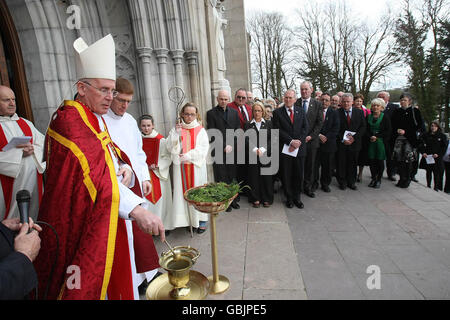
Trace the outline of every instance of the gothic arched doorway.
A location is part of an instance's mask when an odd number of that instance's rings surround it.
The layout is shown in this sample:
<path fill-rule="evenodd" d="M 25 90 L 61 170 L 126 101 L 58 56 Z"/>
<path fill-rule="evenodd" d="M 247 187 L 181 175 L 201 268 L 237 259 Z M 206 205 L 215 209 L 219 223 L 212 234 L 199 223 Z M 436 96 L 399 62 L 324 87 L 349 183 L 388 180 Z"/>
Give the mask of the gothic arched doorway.
<path fill-rule="evenodd" d="M 17 110 L 18 115 L 23 117 L 33 122 L 33 117 L 29 95 L 27 84 L 20 43 L 14 23 L 7 6 L 5 0 L 0 0 L 0 84 L 11 87 L 16 96 Z"/>

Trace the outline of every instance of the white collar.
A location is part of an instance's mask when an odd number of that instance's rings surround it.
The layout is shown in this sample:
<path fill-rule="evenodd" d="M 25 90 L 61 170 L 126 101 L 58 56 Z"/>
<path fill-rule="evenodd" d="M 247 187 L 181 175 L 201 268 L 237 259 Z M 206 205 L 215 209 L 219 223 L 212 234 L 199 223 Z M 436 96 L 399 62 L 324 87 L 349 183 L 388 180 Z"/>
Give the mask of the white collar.
<path fill-rule="evenodd" d="M 199 123 L 196 119 L 191 122 L 192 123 L 186 124 L 183 119 L 182 122 L 182 128 L 187 129 L 191 129 L 201 125 Z"/>
<path fill-rule="evenodd" d="M 114 113 L 110 107 L 107 112 L 107 114 L 110 118 L 114 119 L 119 120 L 123 118 L 123 115 L 121 116 Z"/>
<path fill-rule="evenodd" d="M 256 123 L 254 124 L 259 123 L 265 123 L 264 117 L 263 119 L 262 117 L 260 122 L 256 122 L 255 118 L 254 120 L 253 118 L 250 123 Z"/>
<path fill-rule="evenodd" d="M 157 131 L 153 129 L 151 133 L 148 135 L 144 135 L 146 134 L 141 133 L 144 138 L 155 138 L 158 134 L 158 132 Z"/>
<path fill-rule="evenodd" d="M 10 116 L 0 116 L 0 121 L 3 122 L 12 121 L 16 121 L 20 119 L 18 115 L 17 114 L 16 112 L 14 115 Z"/>

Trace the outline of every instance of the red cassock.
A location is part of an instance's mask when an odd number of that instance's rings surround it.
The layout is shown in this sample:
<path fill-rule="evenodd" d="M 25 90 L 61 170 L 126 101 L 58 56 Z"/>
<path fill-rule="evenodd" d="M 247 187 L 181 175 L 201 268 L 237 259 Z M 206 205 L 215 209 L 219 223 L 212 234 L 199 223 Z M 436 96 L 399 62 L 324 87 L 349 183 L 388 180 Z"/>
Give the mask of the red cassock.
<path fill-rule="evenodd" d="M 58 109 L 49 126 L 46 137 L 47 178 L 41 207 L 39 213 L 39 219 L 52 225 L 58 233 L 59 241 L 59 248 L 57 252 L 55 235 L 46 227 L 41 233 L 41 249 L 35 263 L 39 281 L 39 298 L 42 298 L 48 282 L 49 286 L 47 299 L 85 299 L 90 300 L 107 299 L 133 299 L 132 274 L 125 222 L 118 215 L 120 197 L 118 183 L 112 157 L 107 146 L 113 144 L 106 130 L 101 132 L 96 116 L 85 106 L 76 101 L 65 101 L 64 105 Z M 151 236 L 147 235 L 146 243 L 148 255 L 143 260 L 139 258 L 137 252 L 142 250 L 135 248 L 136 256 L 136 266 L 140 269 L 152 270 L 159 267 L 158 256 Z M 116 154 L 125 162 L 131 165 L 125 154 L 114 145 Z M 50 269 L 57 253 L 56 266 L 50 279 Z M 134 193 L 140 187 L 136 181 Z M 138 238 L 142 240 L 141 235 L 135 236 L 135 244 Z"/>
<path fill-rule="evenodd" d="M 158 164 L 160 141 L 163 137 L 160 133 L 156 137 L 152 138 L 143 138 L 143 149 L 147 156 L 146 161 L 148 166 L 153 164 L 157 166 Z M 156 204 L 162 196 L 160 180 L 153 171 L 149 169 L 152 187 L 151 193 L 145 197 L 152 203 Z"/>

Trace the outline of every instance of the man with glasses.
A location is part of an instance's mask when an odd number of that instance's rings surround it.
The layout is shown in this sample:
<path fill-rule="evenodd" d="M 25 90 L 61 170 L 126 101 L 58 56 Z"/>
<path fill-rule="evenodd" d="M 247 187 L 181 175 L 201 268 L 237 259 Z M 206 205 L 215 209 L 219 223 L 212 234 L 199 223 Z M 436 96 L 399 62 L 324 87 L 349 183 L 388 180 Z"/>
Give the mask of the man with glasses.
<path fill-rule="evenodd" d="M 143 149 L 143 144 L 140 131 L 135 120 L 127 111 L 133 99 L 134 89 L 133 84 L 125 78 L 120 77 L 116 79 L 116 90 L 118 93 L 111 103 L 111 105 L 107 112 L 103 117 L 105 121 L 110 135 L 114 143 L 127 155 L 130 160 L 140 186 L 140 195 L 147 196 L 151 191 L 150 175 L 146 160 L 146 155 Z M 151 236 L 143 232 L 137 227 L 136 223 L 126 219 L 127 230 L 129 234 L 129 241 L 132 241 L 135 253 L 137 264 L 136 282 L 143 285 L 138 288 L 142 291 L 146 286 L 144 280 L 151 281 L 157 272 L 157 268 L 150 270 L 141 267 L 140 260 L 144 259 L 148 253 L 156 251 Z"/>
<path fill-rule="evenodd" d="M 252 121 L 252 110 L 250 106 L 246 104 L 247 100 L 247 89 L 241 88 L 236 91 L 234 101 L 228 104 L 228 107 L 237 111 L 239 117 L 240 127 L 243 131 L 246 122 Z M 241 185 L 243 186 L 248 184 L 247 175 L 248 168 L 247 167 L 248 160 L 246 155 L 245 163 L 238 163 L 238 157 L 236 156 L 235 160 L 237 164 L 237 171 L 236 178 L 238 182 L 242 182 Z M 236 154 L 245 154 L 245 143 L 244 139 L 238 139 L 237 143 Z M 236 210 L 240 207 L 236 202 Z M 245 191 L 240 194 L 246 194 Z M 239 201 L 239 196 L 236 200 Z"/>
<path fill-rule="evenodd" d="M 116 91 L 115 46 L 113 36 L 109 35 L 89 46 L 80 37 L 74 43 L 77 78 L 78 101 L 65 101 L 54 115 L 48 129 L 46 138 L 47 182 L 39 217 L 54 227 L 58 235 L 58 244 L 52 233 L 46 228 L 42 233 L 43 246 L 35 264 L 39 280 L 39 293 L 43 294 L 48 283 L 48 299 L 73 299 L 77 300 L 110 299 L 139 299 L 137 285 L 133 276 L 138 260 L 129 258 L 134 251 L 129 242 L 125 220 L 135 220 L 139 228 L 144 232 L 155 235 L 161 235 L 161 241 L 165 240 L 163 224 L 158 217 L 140 205 L 146 202 L 140 195 L 140 187 L 130 169 L 131 162 L 125 153 L 114 144 L 108 132 L 102 115 L 106 114 L 118 92 Z M 158 256 L 155 250 L 152 259 L 146 262 L 147 271 L 158 267 Z M 55 258 L 55 254 L 58 258 L 51 275 L 49 266 Z M 122 178 L 124 171 L 128 173 Z"/>
<path fill-rule="evenodd" d="M 237 111 L 239 116 L 241 129 L 244 129 L 244 124 L 252 119 L 252 112 L 251 107 L 246 104 L 247 100 L 247 91 L 243 88 L 241 88 L 236 91 L 234 100 L 233 102 L 228 104 L 228 108 L 229 107 Z"/>

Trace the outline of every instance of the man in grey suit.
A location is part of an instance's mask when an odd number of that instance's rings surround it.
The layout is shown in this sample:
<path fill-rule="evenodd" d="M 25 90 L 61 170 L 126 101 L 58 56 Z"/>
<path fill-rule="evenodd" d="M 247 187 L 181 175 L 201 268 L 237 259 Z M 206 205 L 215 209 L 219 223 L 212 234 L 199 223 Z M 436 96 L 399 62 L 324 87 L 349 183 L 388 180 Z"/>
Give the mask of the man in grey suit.
<path fill-rule="evenodd" d="M 307 151 L 305 160 L 304 175 L 304 180 L 303 189 L 305 194 L 312 198 L 316 197 L 314 191 L 319 186 L 313 186 L 314 178 L 314 166 L 319 145 L 319 134 L 323 124 L 323 108 L 321 102 L 318 101 L 311 97 L 313 90 L 312 84 L 307 81 L 302 82 L 300 87 L 301 93 L 301 98 L 296 101 L 295 105 L 303 109 L 306 114 L 306 116 L 308 123 L 308 132 L 305 140 Z"/>

